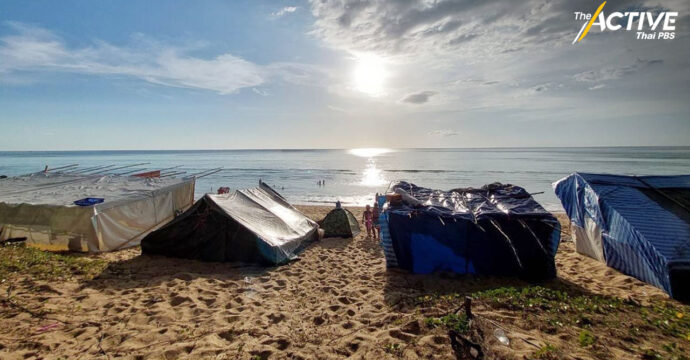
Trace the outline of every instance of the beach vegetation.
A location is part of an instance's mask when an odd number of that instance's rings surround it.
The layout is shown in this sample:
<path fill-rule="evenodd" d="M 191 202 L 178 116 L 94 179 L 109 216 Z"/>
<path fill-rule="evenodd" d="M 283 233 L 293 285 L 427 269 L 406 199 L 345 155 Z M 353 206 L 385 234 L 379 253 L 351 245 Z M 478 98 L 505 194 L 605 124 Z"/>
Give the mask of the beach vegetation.
<path fill-rule="evenodd" d="M 555 346 L 546 342 L 544 345 L 533 353 L 533 358 L 541 360 L 553 360 L 560 359 L 560 354 L 559 349 Z"/>
<path fill-rule="evenodd" d="M 459 309 L 467 295 L 471 297 L 475 316 L 488 321 L 479 321 L 485 324 L 492 324 L 491 311 L 498 311 L 520 314 L 519 320 L 510 325 L 523 329 L 537 329 L 547 335 L 558 335 L 561 340 L 583 349 L 595 357 L 603 359 L 613 356 L 610 349 L 625 344 L 621 350 L 635 349 L 639 357 L 651 359 L 661 358 L 678 359 L 689 359 L 685 354 L 690 338 L 689 306 L 665 298 L 653 298 L 642 304 L 633 298 L 625 298 L 591 293 L 564 283 L 549 283 L 542 285 L 511 285 L 465 293 L 428 293 L 416 294 L 412 300 L 420 309 Z M 454 329 L 459 333 L 468 333 L 467 320 L 463 315 L 452 314 L 441 317 L 425 317 L 425 324 L 430 328 Z M 562 344 L 546 345 L 534 352 L 530 358 L 539 359 L 558 358 L 558 350 Z M 596 336 L 597 332 L 608 336 L 602 337 Z"/>
<path fill-rule="evenodd" d="M 579 343 L 581 347 L 586 347 L 590 346 L 594 343 L 596 339 L 593 333 L 587 330 L 582 330 L 579 335 L 578 340 Z"/>
<path fill-rule="evenodd" d="M 47 280 L 53 280 L 68 279 L 77 277 L 90 279 L 101 273 L 106 268 L 107 264 L 105 260 L 90 258 L 83 254 L 71 253 L 58 253 L 45 251 L 30 247 L 20 243 L 0 246 L 0 281 L 9 281 L 15 276 L 19 275 L 23 276 L 30 275 L 36 279 Z"/>
<path fill-rule="evenodd" d="M 389 343 L 384 346 L 384 351 L 387 353 L 399 356 L 402 355 L 402 349 L 401 344 L 397 343 Z"/>
<path fill-rule="evenodd" d="M 449 330 L 453 330 L 459 334 L 466 334 L 469 330 L 469 320 L 465 313 L 459 314 L 452 313 L 439 317 L 430 317 L 425 319 L 425 324 L 429 327 L 435 328 L 438 327 L 443 327 Z"/>

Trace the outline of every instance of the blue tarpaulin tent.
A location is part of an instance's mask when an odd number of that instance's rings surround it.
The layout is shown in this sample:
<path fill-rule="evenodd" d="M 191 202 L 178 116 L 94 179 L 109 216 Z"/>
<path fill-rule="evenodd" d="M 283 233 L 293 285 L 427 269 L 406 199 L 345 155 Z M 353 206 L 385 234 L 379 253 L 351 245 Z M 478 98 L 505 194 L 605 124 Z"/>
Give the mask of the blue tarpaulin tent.
<path fill-rule="evenodd" d="M 690 299 L 690 211 L 690 176 L 633 176 L 575 173 L 553 184 L 556 194 L 560 199 L 571 221 L 578 251 L 599 259 L 611 267 L 662 289 L 677 299 Z"/>
<path fill-rule="evenodd" d="M 405 182 L 392 183 L 387 194 L 399 194 L 403 201 L 390 201 L 386 203 L 380 218 L 383 250 L 389 267 L 399 267 L 415 273 L 429 273 L 437 271 L 449 271 L 462 274 L 468 273 L 523 277 L 529 279 L 540 279 L 554 277 L 556 273 L 554 259 L 560 240 L 560 225 L 553 215 L 540 206 L 525 189 L 512 185 L 496 184 L 486 185 L 480 189 L 460 188 L 448 191 L 433 190 Z"/>

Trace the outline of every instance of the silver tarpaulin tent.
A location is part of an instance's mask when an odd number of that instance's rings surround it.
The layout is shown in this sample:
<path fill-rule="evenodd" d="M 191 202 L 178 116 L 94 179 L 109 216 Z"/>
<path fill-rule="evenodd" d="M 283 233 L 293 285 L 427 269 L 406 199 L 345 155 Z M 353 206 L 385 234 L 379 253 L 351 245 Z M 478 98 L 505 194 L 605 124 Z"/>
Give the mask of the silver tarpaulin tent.
<path fill-rule="evenodd" d="M 297 253 L 311 241 L 317 238 L 318 225 L 289 204 L 282 196 L 262 182 L 259 187 L 235 191 L 230 194 L 208 194 L 196 202 L 192 208 L 167 225 L 147 236 L 142 242 L 142 249 L 145 254 L 153 254 L 207 261 L 227 261 L 251 263 L 280 264 L 295 258 Z"/>

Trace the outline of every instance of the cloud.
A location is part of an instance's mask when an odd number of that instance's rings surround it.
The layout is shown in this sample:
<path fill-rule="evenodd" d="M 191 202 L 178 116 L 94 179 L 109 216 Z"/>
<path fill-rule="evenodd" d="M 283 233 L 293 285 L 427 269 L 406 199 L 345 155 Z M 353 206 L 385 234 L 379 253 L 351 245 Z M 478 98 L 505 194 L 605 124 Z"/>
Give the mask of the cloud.
<path fill-rule="evenodd" d="M 480 54 L 500 56 L 515 52 L 523 52 L 536 47 L 542 48 L 556 44 L 564 44 L 563 39 L 575 36 L 579 27 L 572 19 L 573 11 L 594 11 L 591 3 L 563 0 L 545 2 L 537 0 L 513 0 L 509 1 L 493 0 L 477 1 L 473 0 L 417 1 L 382 0 L 348 0 L 332 1 L 310 0 L 312 13 L 316 18 L 313 33 L 335 47 L 353 51 L 369 51 L 392 55 L 428 54 L 432 55 L 451 52 L 462 58 L 472 58 Z M 639 4 L 638 0 L 621 0 L 615 3 L 616 9 Z"/>
<path fill-rule="evenodd" d="M 659 59 L 651 60 L 645 60 L 638 58 L 632 64 L 624 66 L 610 67 L 599 70 L 592 70 L 579 73 L 573 76 L 576 81 L 583 82 L 597 82 L 618 79 L 628 75 L 634 74 L 651 66 L 663 63 L 663 60 Z"/>
<path fill-rule="evenodd" d="M 538 84 L 528 89 L 527 94 L 531 94 L 544 93 L 557 89 L 561 89 L 565 86 L 562 84 L 558 84 L 551 82 L 547 82 L 549 83 Z"/>
<path fill-rule="evenodd" d="M 402 102 L 414 104 L 423 104 L 428 102 L 432 96 L 436 95 L 438 93 L 434 91 L 422 91 L 422 92 L 410 94 L 401 99 Z"/>
<path fill-rule="evenodd" d="M 285 63 L 278 63 L 261 66 L 228 53 L 218 55 L 211 58 L 202 58 L 189 55 L 189 51 L 198 47 L 198 44 L 183 46 L 171 46 L 155 42 L 140 35 L 135 37 L 132 45 L 125 47 L 115 46 L 103 41 L 94 41 L 93 44 L 81 47 L 70 47 L 60 38 L 48 30 L 17 23 L 8 23 L 15 33 L 0 37 L 0 74 L 10 74 L 22 72 L 62 72 L 91 75 L 132 77 L 151 83 L 165 86 L 208 90 L 223 94 L 232 94 L 244 88 L 255 88 L 277 77 L 286 81 L 306 83 L 314 73 L 309 65 Z"/>
<path fill-rule="evenodd" d="M 327 107 L 331 110 L 336 112 L 347 113 L 347 112 L 348 111 L 343 108 L 337 106 L 331 105 L 327 105 Z"/>
<path fill-rule="evenodd" d="M 260 88 L 252 88 L 252 91 L 257 94 L 261 96 L 268 96 L 270 95 L 267 91 L 259 89 Z"/>
<path fill-rule="evenodd" d="M 278 18 L 290 13 L 294 13 L 298 8 L 299 7 L 291 6 L 287 6 L 277 11 L 272 13 L 271 16 L 275 18 Z"/>
<path fill-rule="evenodd" d="M 590 90 L 597 90 L 605 87 L 607 85 L 603 84 L 598 84 L 588 88 Z"/>
<path fill-rule="evenodd" d="M 320 40 L 324 45 L 354 58 L 359 54 L 370 54 L 386 59 L 385 95 L 376 99 L 376 104 L 424 104 L 424 110 L 436 117 L 458 119 L 457 115 L 482 117 L 497 113 L 506 114 L 505 119 L 522 119 L 531 121 L 561 115 L 560 119 L 575 118 L 588 105 L 606 100 L 606 105 L 615 108 L 639 100 L 663 102 L 669 100 L 660 98 L 664 90 L 673 89 L 674 96 L 686 93 L 690 79 L 688 41 L 690 28 L 678 25 L 675 40 L 653 42 L 636 40 L 634 31 L 606 31 L 592 30 L 584 43 L 571 44 L 584 22 L 574 20 L 573 12 L 593 12 L 598 4 L 587 1 L 554 0 L 546 2 L 538 0 L 336 0 L 332 1 L 310 0 L 310 9 L 315 19 L 310 34 Z M 585 91 L 603 81 L 621 81 L 643 72 L 649 75 L 643 87 L 627 87 L 614 94 Z M 606 4 L 605 12 L 623 11 L 634 6 L 647 6 L 652 0 L 622 0 Z M 668 0 L 663 6 L 676 12 L 690 11 L 690 3 L 677 0 Z M 346 79 L 331 86 L 333 94 L 348 96 Z M 400 113 L 420 111 L 412 106 L 400 106 L 395 109 Z M 419 89 L 432 89 L 443 96 L 425 95 Z"/>
<path fill-rule="evenodd" d="M 450 137 L 459 135 L 460 134 L 456 131 L 448 129 L 438 129 L 440 130 L 435 130 L 428 132 L 429 137 L 430 136 L 437 137 Z"/>

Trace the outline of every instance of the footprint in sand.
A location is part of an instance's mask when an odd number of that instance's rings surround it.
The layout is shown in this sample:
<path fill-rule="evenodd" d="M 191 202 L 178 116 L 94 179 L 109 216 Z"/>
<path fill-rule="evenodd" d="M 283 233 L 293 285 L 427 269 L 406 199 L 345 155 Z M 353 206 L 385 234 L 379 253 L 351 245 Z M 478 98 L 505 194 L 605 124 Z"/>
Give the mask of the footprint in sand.
<path fill-rule="evenodd" d="M 226 330 L 218 333 L 218 336 L 223 339 L 230 342 L 233 340 L 234 334 L 231 330 Z"/>
<path fill-rule="evenodd" d="M 421 334 L 422 330 L 422 328 L 419 321 L 418 320 L 414 320 L 405 324 L 401 329 L 403 331 L 410 334 L 417 335 Z"/>
<path fill-rule="evenodd" d="M 175 307 L 180 305 L 186 302 L 191 302 L 191 300 L 189 297 L 179 296 L 173 296 L 170 300 L 170 302 L 171 306 Z"/>
<path fill-rule="evenodd" d="M 263 342 L 261 343 L 264 345 L 272 345 L 277 349 L 281 351 L 285 350 L 286 349 L 290 346 L 290 341 L 285 339 L 270 339 Z"/>
<path fill-rule="evenodd" d="M 389 335 L 394 338 L 401 340 L 405 342 L 408 342 L 415 338 L 415 335 L 406 333 L 402 331 L 399 329 L 393 329 L 389 331 Z"/>
<path fill-rule="evenodd" d="M 203 302 L 207 307 L 210 307 L 215 304 L 216 300 L 215 298 L 204 298 L 200 297 L 199 300 Z"/>
<path fill-rule="evenodd" d="M 287 317 L 283 314 L 269 314 L 268 317 L 270 319 L 271 323 L 276 324 L 284 320 Z"/>
<path fill-rule="evenodd" d="M 341 325 L 344 329 L 348 330 L 354 327 L 355 323 L 350 321 L 347 321 Z"/>
<path fill-rule="evenodd" d="M 339 297 L 338 300 L 340 302 L 343 304 L 348 305 L 352 303 L 352 301 L 347 297 Z"/>
<path fill-rule="evenodd" d="M 317 326 L 319 326 L 325 323 L 325 319 L 321 316 L 317 316 L 313 318 L 313 323 Z"/>
<path fill-rule="evenodd" d="M 262 351 L 253 351 L 249 353 L 252 355 L 252 359 L 254 359 L 255 358 L 264 360 L 265 359 L 269 359 L 273 353 L 273 352 L 269 350 L 266 350 Z"/>
<path fill-rule="evenodd" d="M 233 323 L 238 321 L 242 318 L 241 317 L 237 315 L 233 315 L 231 316 L 227 316 L 225 319 L 226 322 L 229 323 Z"/>

